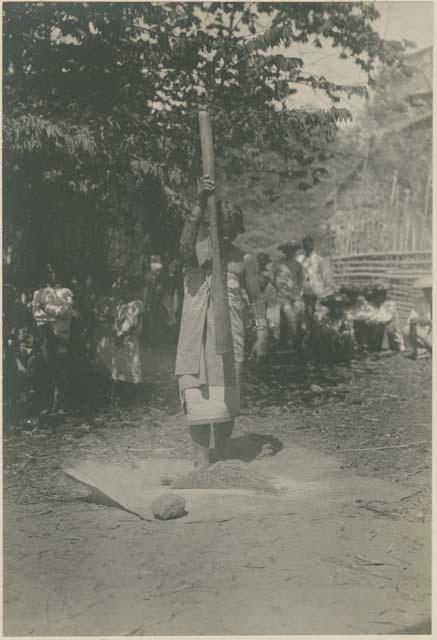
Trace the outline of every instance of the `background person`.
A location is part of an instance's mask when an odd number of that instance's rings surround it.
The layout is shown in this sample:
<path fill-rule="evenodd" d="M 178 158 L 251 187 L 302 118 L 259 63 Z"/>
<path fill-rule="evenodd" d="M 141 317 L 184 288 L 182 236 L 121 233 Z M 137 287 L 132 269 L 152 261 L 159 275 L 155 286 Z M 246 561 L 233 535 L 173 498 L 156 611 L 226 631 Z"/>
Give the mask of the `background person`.
<path fill-rule="evenodd" d="M 42 402 L 43 413 L 50 412 L 64 412 L 65 406 L 65 397 L 67 388 L 70 345 L 71 322 L 73 307 L 73 295 L 70 289 L 62 286 L 62 276 L 49 264 L 47 268 L 47 284 L 35 292 L 32 305 L 34 319 L 39 330 L 41 343 L 41 353 L 44 376 L 41 382 Z"/>
<path fill-rule="evenodd" d="M 106 282 L 102 279 L 99 283 L 96 292 L 94 309 L 93 355 L 95 370 L 98 376 L 104 384 L 109 384 L 112 376 L 112 363 L 114 348 L 114 332 L 113 330 L 119 293 L 115 283 Z"/>
<path fill-rule="evenodd" d="M 270 256 L 264 252 L 258 252 L 256 256 L 258 264 L 258 280 L 261 293 L 266 306 L 266 313 L 269 335 L 269 342 L 271 343 L 279 337 L 279 315 L 277 312 L 276 290 L 273 284 L 272 265 Z M 256 321 L 254 315 L 252 306 L 245 290 L 243 288 L 242 292 L 243 312 L 245 327 L 246 351 L 249 355 L 256 339 Z"/>
<path fill-rule="evenodd" d="M 162 284 L 164 267 L 160 255 L 152 254 L 150 261 L 150 270 L 146 273 L 143 299 L 145 311 L 145 315 L 143 324 L 144 328 L 144 340 L 150 345 L 162 337 L 162 315 L 161 304 L 163 293 L 163 288 Z"/>
<path fill-rule="evenodd" d="M 280 316 L 277 292 L 273 272 L 273 262 L 269 254 L 265 252 L 260 252 L 257 254 L 258 266 L 258 277 L 260 289 L 266 306 L 266 314 L 271 345 L 279 342 L 280 336 Z"/>
<path fill-rule="evenodd" d="M 273 271 L 278 300 L 280 307 L 281 335 L 281 342 L 284 347 L 288 346 L 289 339 L 291 339 L 296 350 L 300 352 L 301 342 L 301 329 L 303 322 L 303 314 L 304 310 L 303 299 L 303 287 L 304 277 L 302 265 L 296 260 L 296 256 L 301 247 L 300 241 L 290 241 L 279 246 L 278 249 L 283 252 L 285 257 L 274 264 Z"/>
<path fill-rule="evenodd" d="M 369 304 L 373 306 L 373 310 L 369 314 L 365 321 L 366 337 L 366 341 L 369 347 L 373 351 L 379 351 L 383 348 L 385 338 L 391 350 L 405 352 L 405 346 L 404 339 L 401 331 L 399 317 L 396 303 L 388 298 L 389 284 L 384 281 L 378 281 L 369 287 L 369 292 L 367 296 Z"/>
<path fill-rule="evenodd" d="M 353 321 L 354 337 L 355 343 L 357 348 L 362 351 L 366 349 L 366 333 L 365 322 L 371 316 L 375 309 L 367 300 L 364 294 L 365 292 L 363 287 L 351 285 L 345 285 L 340 288 L 340 293 L 347 297 L 346 309 L 351 316 Z"/>
<path fill-rule="evenodd" d="M 422 289 L 423 295 L 418 301 L 414 309 L 411 310 L 403 330 L 404 335 L 412 350 L 412 358 L 425 358 L 429 357 L 432 351 L 432 277 L 430 275 L 419 279 L 412 285 L 417 289 Z"/>
<path fill-rule="evenodd" d="M 317 306 L 321 298 L 330 294 L 334 289 L 333 279 L 329 261 L 316 253 L 314 241 L 311 236 L 306 236 L 302 241 L 303 254 L 297 258 L 303 269 L 303 297 L 305 312 L 305 321 L 306 331 L 312 333 L 312 326 Z"/>
<path fill-rule="evenodd" d="M 346 308 L 348 303 L 347 297 L 340 293 L 335 293 L 321 299 L 321 303 L 327 310 L 316 314 L 314 330 L 315 349 L 317 357 L 324 362 L 329 363 L 335 363 L 342 362 L 348 364 L 351 362 L 353 354 L 354 335 L 353 318 Z"/>
<path fill-rule="evenodd" d="M 92 350 L 94 337 L 95 320 L 93 311 L 95 304 L 94 282 L 92 277 L 89 275 L 79 280 L 75 277 L 72 281 L 71 286 L 73 293 L 73 305 L 71 325 L 71 354 L 69 371 L 70 375 L 70 395 L 72 403 L 78 411 L 91 412 L 95 407 L 96 395 L 95 382 L 95 373 Z"/>
<path fill-rule="evenodd" d="M 176 329 L 180 316 L 180 312 L 179 308 L 182 303 L 180 281 L 180 267 L 178 260 L 174 259 L 166 262 L 160 276 L 160 283 L 161 291 L 160 302 L 161 328 L 165 327 L 170 334 L 177 333 Z"/>
<path fill-rule="evenodd" d="M 144 306 L 142 300 L 141 282 L 134 278 L 129 278 L 121 282 L 120 294 L 121 300 L 116 309 L 114 324 L 114 348 L 112 364 L 112 381 L 119 384 L 120 390 L 122 385 L 128 396 L 133 392 L 132 385 L 139 385 L 144 382 L 143 365 L 142 325 L 144 314 Z"/>
<path fill-rule="evenodd" d="M 2 311 L 3 327 L 3 389 L 4 425 L 13 428 L 23 417 L 19 400 L 24 393 L 29 401 L 32 390 L 31 360 L 35 353 L 34 324 L 31 311 L 12 285 L 3 285 L 3 307 Z"/>

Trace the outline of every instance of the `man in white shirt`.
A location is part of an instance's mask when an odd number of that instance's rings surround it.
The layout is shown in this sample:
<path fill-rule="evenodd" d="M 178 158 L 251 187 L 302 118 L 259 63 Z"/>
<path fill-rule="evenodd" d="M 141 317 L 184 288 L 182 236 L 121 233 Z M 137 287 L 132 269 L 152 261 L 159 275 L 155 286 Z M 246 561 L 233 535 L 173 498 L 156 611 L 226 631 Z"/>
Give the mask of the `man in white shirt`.
<path fill-rule="evenodd" d="M 303 254 L 297 258 L 303 269 L 303 297 L 305 308 L 305 314 L 307 330 L 311 331 L 314 319 L 314 314 L 321 298 L 326 296 L 333 292 L 334 286 L 331 269 L 328 260 L 317 254 L 314 249 L 314 239 L 310 236 L 306 236 L 302 242 Z"/>

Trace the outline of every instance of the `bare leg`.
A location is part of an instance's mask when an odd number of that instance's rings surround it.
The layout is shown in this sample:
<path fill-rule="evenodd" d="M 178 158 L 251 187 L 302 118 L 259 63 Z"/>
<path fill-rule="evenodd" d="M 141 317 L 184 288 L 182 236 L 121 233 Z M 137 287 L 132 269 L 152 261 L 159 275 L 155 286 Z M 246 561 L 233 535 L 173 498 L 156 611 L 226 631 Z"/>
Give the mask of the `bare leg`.
<path fill-rule="evenodd" d="M 403 337 L 401 332 L 398 326 L 398 322 L 393 320 L 386 325 L 386 332 L 390 348 L 393 350 L 404 352 L 405 348 Z"/>
<path fill-rule="evenodd" d="M 288 344 L 289 332 L 287 320 L 285 315 L 283 311 L 283 307 L 281 306 L 280 310 L 279 333 L 279 341 L 281 349 L 286 349 Z"/>
<path fill-rule="evenodd" d="M 287 323 L 288 329 L 290 334 L 293 339 L 296 333 L 296 315 L 290 304 L 285 304 L 282 310 Z"/>
<path fill-rule="evenodd" d="M 209 459 L 209 451 L 211 432 L 210 425 L 192 425 L 190 428 L 193 447 L 195 467 L 207 468 L 210 464 Z"/>
<path fill-rule="evenodd" d="M 414 358 L 417 358 L 418 351 L 417 334 L 417 327 L 415 323 L 411 323 L 413 324 L 410 324 L 410 336 L 409 336 L 411 348 L 412 348 Z"/>
<path fill-rule="evenodd" d="M 424 328 L 418 326 L 413 322 L 410 326 L 409 342 L 413 352 L 411 356 L 415 359 L 428 358 L 432 352 L 432 338 L 431 334 L 426 332 Z"/>
<path fill-rule="evenodd" d="M 228 449 L 229 441 L 231 437 L 234 425 L 233 421 L 219 424 L 213 426 L 214 434 L 215 452 L 217 460 L 225 460 L 228 454 Z"/>
<path fill-rule="evenodd" d="M 302 320 L 299 316 L 299 313 L 296 309 L 296 304 L 287 303 L 283 308 L 283 312 L 288 330 L 288 336 L 292 338 L 294 348 L 300 356 L 302 352 L 303 335 Z"/>

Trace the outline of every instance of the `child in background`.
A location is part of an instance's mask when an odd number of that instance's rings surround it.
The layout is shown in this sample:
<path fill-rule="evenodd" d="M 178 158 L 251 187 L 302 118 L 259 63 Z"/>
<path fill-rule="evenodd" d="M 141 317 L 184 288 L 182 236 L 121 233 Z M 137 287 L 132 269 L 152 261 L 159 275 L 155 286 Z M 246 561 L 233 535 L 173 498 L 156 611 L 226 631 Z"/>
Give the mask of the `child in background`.
<path fill-rule="evenodd" d="M 317 357 L 323 362 L 328 363 L 341 363 L 350 364 L 353 354 L 354 335 L 353 318 L 346 308 L 348 301 L 345 295 L 338 293 L 327 295 L 321 302 L 322 308 L 315 313 L 314 336 Z M 326 310 L 322 310 L 324 306 Z"/>
<path fill-rule="evenodd" d="M 132 385 L 138 385 L 144 382 L 143 371 L 143 351 L 141 338 L 144 313 L 143 296 L 140 284 L 136 279 L 130 278 L 124 281 L 121 286 L 121 302 L 117 305 L 114 326 L 114 351 L 112 363 L 112 378 L 122 395 L 132 396 Z"/>

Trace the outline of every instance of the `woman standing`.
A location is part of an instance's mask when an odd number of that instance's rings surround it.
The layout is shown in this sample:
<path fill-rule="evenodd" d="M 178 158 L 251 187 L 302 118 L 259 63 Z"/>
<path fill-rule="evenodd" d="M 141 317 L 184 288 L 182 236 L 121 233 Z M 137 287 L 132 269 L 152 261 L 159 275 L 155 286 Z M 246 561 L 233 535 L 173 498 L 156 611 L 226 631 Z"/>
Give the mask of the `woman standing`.
<path fill-rule="evenodd" d="M 215 348 L 215 323 L 211 295 L 212 261 L 207 233 L 202 223 L 208 197 L 214 190 L 214 182 L 206 176 L 199 181 L 198 190 L 199 201 L 186 221 L 180 242 L 180 248 L 184 273 L 184 300 L 178 346 L 175 372 L 178 377 L 179 387 L 186 414 L 190 425 L 196 466 L 205 467 L 209 466 L 209 449 L 212 424 L 214 431 L 215 456 L 220 460 L 226 456 L 227 446 L 232 433 L 235 418 L 240 412 L 240 375 L 244 352 L 244 328 L 242 294 L 244 288 L 253 307 L 256 324 L 257 336 L 252 352 L 257 359 L 267 354 L 268 330 L 264 303 L 258 281 L 258 264 L 255 256 L 245 253 L 232 243 L 238 234 L 244 231 L 241 208 L 229 205 L 220 211 L 221 225 L 223 234 L 222 251 L 225 288 L 232 336 L 232 347 L 226 355 L 217 355 Z"/>

